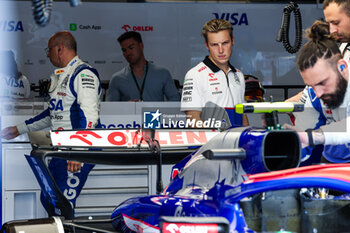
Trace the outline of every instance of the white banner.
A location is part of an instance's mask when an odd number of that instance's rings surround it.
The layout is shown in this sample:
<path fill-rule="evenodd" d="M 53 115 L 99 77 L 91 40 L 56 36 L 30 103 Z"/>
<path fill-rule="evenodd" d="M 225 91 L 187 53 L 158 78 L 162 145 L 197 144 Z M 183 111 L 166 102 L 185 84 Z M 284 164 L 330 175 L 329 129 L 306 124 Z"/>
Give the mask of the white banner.
<path fill-rule="evenodd" d="M 148 145 L 146 141 L 150 136 L 150 131 L 148 130 L 144 131 L 135 129 L 130 129 L 126 130 L 92 130 L 70 131 L 55 131 L 50 133 L 53 146 L 64 147 L 107 147 L 114 148 L 118 147 L 133 148 L 141 147 L 144 148 L 148 148 Z M 155 131 L 154 137 L 159 143 L 161 148 L 170 147 L 179 147 L 200 146 L 206 143 L 220 132 L 216 130 L 185 130 L 171 130 L 167 131 L 163 130 Z"/>

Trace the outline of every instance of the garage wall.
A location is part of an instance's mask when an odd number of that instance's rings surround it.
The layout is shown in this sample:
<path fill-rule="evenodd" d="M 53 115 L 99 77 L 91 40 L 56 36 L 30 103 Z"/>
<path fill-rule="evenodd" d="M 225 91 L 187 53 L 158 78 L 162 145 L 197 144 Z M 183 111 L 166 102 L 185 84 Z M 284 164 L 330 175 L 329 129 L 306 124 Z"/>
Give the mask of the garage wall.
<path fill-rule="evenodd" d="M 182 83 L 185 73 L 204 58 L 207 54 L 201 34 L 201 29 L 204 23 L 213 18 L 224 18 L 231 22 L 234 27 L 235 44 L 231 63 L 246 74 L 252 74 L 260 78 L 265 85 L 296 84 L 302 84 L 302 80 L 295 68 L 296 54 L 290 54 L 286 52 L 281 43 L 277 43 L 275 39 L 281 24 L 282 14 L 285 4 L 185 3 L 139 3 L 85 2 L 80 6 L 73 8 L 66 2 L 54 2 L 50 24 L 45 27 L 36 26 L 31 11 L 31 1 L 17 1 L 13 2 L 1 1 L 0 8 L 8 10 L 9 14 L 0 16 L 0 31 L 10 39 L 0 45 L 0 49 L 5 50 L 10 49 L 14 51 L 19 69 L 35 84 L 41 79 L 47 79 L 54 68 L 46 57 L 44 50 L 47 45 L 48 38 L 55 32 L 61 30 L 71 31 L 78 41 L 78 52 L 82 59 L 86 61 L 99 70 L 102 80 L 109 80 L 114 72 L 119 70 L 126 65 L 116 39 L 119 35 L 128 30 L 136 30 L 142 34 L 145 46 L 145 52 L 147 59 L 169 69 L 173 76 Z M 321 5 L 313 4 L 299 4 L 303 20 L 303 28 L 310 26 L 314 20 L 323 17 Z M 292 15 L 290 42 L 294 44 L 294 18 Z"/>

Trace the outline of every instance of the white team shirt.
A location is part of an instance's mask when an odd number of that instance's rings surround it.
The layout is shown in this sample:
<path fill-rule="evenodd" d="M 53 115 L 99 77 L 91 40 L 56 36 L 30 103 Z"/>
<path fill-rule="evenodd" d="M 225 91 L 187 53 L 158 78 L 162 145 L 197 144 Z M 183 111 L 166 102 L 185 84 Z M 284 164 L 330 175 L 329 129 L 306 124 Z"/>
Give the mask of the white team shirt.
<path fill-rule="evenodd" d="M 339 48 L 342 54 L 344 59 L 348 62 L 350 62 L 350 45 L 348 46 L 349 43 L 342 43 Z"/>
<path fill-rule="evenodd" d="M 244 102 L 245 85 L 243 73 L 231 66 L 227 76 L 224 71 L 218 68 L 207 56 L 204 61 L 200 63 L 187 72 L 184 82 L 181 103 L 181 111 L 195 110 L 203 112 L 203 108 L 208 107 L 232 108 L 237 104 Z"/>
<path fill-rule="evenodd" d="M 99 123 L 100 96 L 101 92 L 101 87 L 99 78 L 92 70 L 90 66 L 85 63 L 77 56 L 70 61 L 66 67 L 57 69 L 55 71 L 51 76 L 51 85 L 49 91 L 50 99 L 48 105 L 48 109 L 35 117 L 28 120 L 24 123 L 17 125 L 18 130 L 20 134 L 43 129 L 49 127 L 53 130 L 76 129 L 95 128 Z M 79 68 L 83 64 L 85 68 L 79 71 L 78 66 Z M 76 71 L 77 68 L 79 72 Z"/>

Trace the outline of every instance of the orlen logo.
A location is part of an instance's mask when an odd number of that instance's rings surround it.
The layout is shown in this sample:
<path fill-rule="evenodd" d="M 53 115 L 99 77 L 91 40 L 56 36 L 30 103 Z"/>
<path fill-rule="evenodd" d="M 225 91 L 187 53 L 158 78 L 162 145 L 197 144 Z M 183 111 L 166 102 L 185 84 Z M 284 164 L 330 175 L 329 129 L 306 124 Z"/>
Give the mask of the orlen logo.
<path fill-rule="evenodd" d="M 127 32 L 132 30 L 133 31 L 153 31 L 153 26 L 132 26 L 125 24 L 126 25 L 122 26 L 122 30 L 123 29 Z"/>
<path fill-rule="evenodd" d="M 92 146 L 93 143 L 90 141 L 85 138 L 89 135 L 94 137 L 98 139 L 102 138 L 101 136 L 93 132 L 89 131 L 77 131 L 75 135 L 70 136 L 70 139 L 78 139 L 87 144 L 88 145 Z"/>
<path fill-rule="evenodd" d="M 142 140 L 144 136 L 142 132 L 131 130 L 105 131 L 77 131 L 73 134 L 69 132 L 64 132 L 56 131 L 54 135 L 50 135 L 53 137 L 54 145 L 59 145 L 92 146 L 131 146 L 138 145 L 141 141 L 144 146 L 148 144 L 143 140 Z M 155 137 L 159 142 L 159 144 L 163 146 L 168 145 L 182 145 L 186 144 L 194 145 L 199 144 L 201 145 L 207 142 L 211 135 L 203 131 L 196 132 L 192 131 L 172 131 L 170 132 L 155 132 Z"/>
<path fill-rule="evenodd" d="M 136 132 L 131 135 L 128 136 L 122 132 L 114 132 L 110 134 L 109 134 L 107 140 L 108 138 L 109 143 L 114 144 L 112 145 L 117 145 L 121 146 L 122 145 L 126 145 L 129 141 L 129 137 L 133 139 L 132 140 L 133 144 L 136 144 L 140 136 L 136 134 Z M 90 146 L 92 146 L 93 145 L 93 140 L 100 139 L 102 139 L 102 137 L 96 133 L 91 131 L 77 131 L 76 134 L 70 136 L 70 139 L 77 139 Z M 89 135 L 93 137 L 91 141 L 85 138 Z"/>
<path fill-rule="evenodd" d="M 24 31 L 22 21 L 6 20 L 0 20 L 0 30 L 3 31 L 14 32 L 19 31 L 23 32 Z"/>
<path fill-rule="evenodd" d="M 247 15 L 246 13 L 242 13 L 241 15 L 238 13 L 213 13 L 216 19 L 224 19 L 228 21 L 233 25 L 241 25 L 243 24 L 248 25 L 248 20 Z"/>

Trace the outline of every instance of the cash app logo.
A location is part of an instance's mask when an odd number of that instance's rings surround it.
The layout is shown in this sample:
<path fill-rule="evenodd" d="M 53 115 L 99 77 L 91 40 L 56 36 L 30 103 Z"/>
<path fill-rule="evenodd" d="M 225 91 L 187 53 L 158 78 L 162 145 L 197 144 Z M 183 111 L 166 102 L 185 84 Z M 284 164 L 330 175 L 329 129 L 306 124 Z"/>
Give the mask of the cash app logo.
<path fill-rule="evenodd" d="M 76 31 L 77 29 L 77 24 L 73 23 L 71 23 L 69 28 L 70 28 L 71 31 Z"/>

